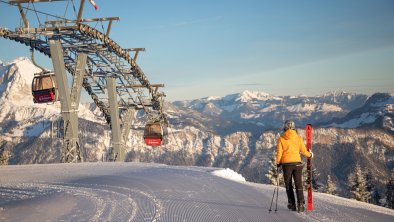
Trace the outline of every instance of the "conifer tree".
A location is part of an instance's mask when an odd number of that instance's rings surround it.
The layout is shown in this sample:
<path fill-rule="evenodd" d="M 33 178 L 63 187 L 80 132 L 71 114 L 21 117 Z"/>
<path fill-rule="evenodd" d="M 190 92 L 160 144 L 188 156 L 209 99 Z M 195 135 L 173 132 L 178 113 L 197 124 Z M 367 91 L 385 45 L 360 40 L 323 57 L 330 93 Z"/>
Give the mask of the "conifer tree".
<path fill-rule="evenodd" d="M 319 181 L 320 173 L 316 168 L 313 168 L 312 171 L 312 189 L 315 191 L 321 191 L 322 187 L 322 185 Z M 304 164 L 303 169 L 302 177 L 303 181 L 304 189 L 307 189 L 308 185 L 308 177 L 307 164 Z"/>
<path fill-rule="evenodd" d="M 391 177 L 388 183 L 387 182 L 386 200 L 386 204 L 388 208 L 394 209 L 394 169 L 391 174 Z"/>
<path fill-rule="evenodd" d="M 271 184 L 276 185 L 277 185 L 277 178 L 275 177 L 279 176 L 279 185 L 281 186 L 285 185 L 284 184 L 283 174 L 282 171 L 278 172 L 278 169 L 276 165 L 276 154 L 275 152 L 269 162 L 270 166 L 269 167 L 268 172 L 266 175 L 269 180 L 270 180 Z"/>
<path fill-rule="evenodd" d="M 379 205 L 380 205 L 380 201 L 381 197 L 379 192 L 377 188 L 375 186 L 373 176 L 372 177 L 373 173 L 369 170 L 368 171 L 366 174 L 367 190 L 370 194 L 371 196 L 369 201 L 368 202 L 372 204 Z"/>
<path fill-rule="evenodd" d="M 371 200 L 370 203 L 377 205 L 381 205 L 381 200 L 382 198 L 380 193 L 378 189 L 375 187 L 372 192 L 371 196 Z"/>
<path fill-rule="evenodd" d="M 326 193 L 329 194 L 334 195 L 336 191 L 336 187 L 337 189 L 336 185 L 331 178 L 330 173 L 329 175 L 328 173 L 327 178 Z"/>
<path fill-rule="evenodd" d="M 4 149 L 0 149 L 0 165 L 8 165 L 8 161 L 10 157 L 10 152 Z"/>
<path fill-rule="evenodd" d="M 369 201 L 371 197 L 371 193 L 372 192 L 368 191 L 368 186 L 367 177 L 359 163 L 357 163 L 355 167 L 354 172 L 350 174 L 348 178 L 349 182 L 349 186 L 350 190 L 351 198 L 364 202 L 369 202 Z"/>

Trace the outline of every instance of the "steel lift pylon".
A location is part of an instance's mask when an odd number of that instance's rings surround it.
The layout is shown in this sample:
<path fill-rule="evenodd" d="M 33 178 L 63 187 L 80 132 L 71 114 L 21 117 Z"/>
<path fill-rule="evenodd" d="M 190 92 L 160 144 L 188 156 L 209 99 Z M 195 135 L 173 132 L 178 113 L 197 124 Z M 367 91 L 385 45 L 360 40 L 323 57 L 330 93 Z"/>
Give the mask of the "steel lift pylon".
<path fill-rule="evenodd" d="M 59 98 L 61 105 L 61 112 L 64 123 L 64 136 L 62 148 L 62 162 L 70 163 L 73 162 L 83 162 L 83 157 L 80 144 L 78 137 L 78 111 L 81 93 L 81 89 L 84 76 L 87 57 L 85 53 L 78 53 L 76 65 L 71 91 L 70 90 L 68 84 L 67 75 L 64 63 L 63 50 L 59 39 L 53 38 L 49 40 L 49 44 L 54 71 L 59 93 Z"/>

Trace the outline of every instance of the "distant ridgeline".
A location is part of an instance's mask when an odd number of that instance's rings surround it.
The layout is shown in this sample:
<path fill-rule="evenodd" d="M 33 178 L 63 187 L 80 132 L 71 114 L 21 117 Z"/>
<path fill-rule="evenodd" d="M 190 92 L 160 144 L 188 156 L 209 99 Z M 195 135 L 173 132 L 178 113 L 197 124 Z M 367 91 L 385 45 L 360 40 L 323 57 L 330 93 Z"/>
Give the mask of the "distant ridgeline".
<path fill-rule="evenodd" d="M 166 103 L 164 107 L 170 121 L 168 144 L 160 147 L 147 147 L 142 140 L 143 128 L 146 120 L 137 114 L 137 122 L 133 126 L 127 144 L 127 161 L 153 162 L 177 165 L 190 165 L 228 167 L 240 173 L 249 181 L 269 183 L 268 172 L 271 166 L 270 162 L 275 150 L 277 138 L 282 131 L 283 120 L 290 119 L 295 120 L 298 133 L 304 138 L 304 124 L 311 123 L 314 127 L 315 183 L 320 192 L 325 190 L 328 174 L 337 186 L 337 193 L 344 196 L 349 196 L 348 177 L 354 170 L 357 163 L 370 172 L 371 181 L 379 194 L 383 197 L 391 171 L 394 167 L 394 98 L 392 94 L 378 93 L 371 96 L 342 92 L 332 92 L 319 96 L 312 97 L 304 96 L 276 96 L 261 92 L 246 91 L 222 97 L 209 97 L 197 100 Z M 60 163 L 60 153 L 61 141 L 53 130 L 60 116 L 60 110 L 58 102 L 50 106 L 43 104 L 33 104 L 30 88 L 33 75 L 37 68 L 26 58 L 19 58 L 0 67 L 0 156 L 1 164 Z M 110 135 L 105 120 L 94 104 L 82 104 L 79 111 L 80 137 L 83 153 L 88 161 L 101 161 L 105 158 L 110 142 Z"/>

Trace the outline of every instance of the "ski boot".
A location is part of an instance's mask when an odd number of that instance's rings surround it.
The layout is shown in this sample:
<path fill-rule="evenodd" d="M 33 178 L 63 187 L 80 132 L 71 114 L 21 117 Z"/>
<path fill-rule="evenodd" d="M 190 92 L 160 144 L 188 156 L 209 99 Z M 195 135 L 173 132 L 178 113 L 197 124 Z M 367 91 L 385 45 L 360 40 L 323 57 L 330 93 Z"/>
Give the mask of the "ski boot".
<path fill-rule="evenodd" d="M 288 206 L 288 209 L 292 211 L 296 211 L 296 205 L 293 203 L 288 203 L 287 208 Z"/>
<path fill-rule="evenodd" d="M 304 212 L 305 211 L 305 207 L 303 203 L 298 203 L 298 212 L 301 213 L 299 212 Z"/>

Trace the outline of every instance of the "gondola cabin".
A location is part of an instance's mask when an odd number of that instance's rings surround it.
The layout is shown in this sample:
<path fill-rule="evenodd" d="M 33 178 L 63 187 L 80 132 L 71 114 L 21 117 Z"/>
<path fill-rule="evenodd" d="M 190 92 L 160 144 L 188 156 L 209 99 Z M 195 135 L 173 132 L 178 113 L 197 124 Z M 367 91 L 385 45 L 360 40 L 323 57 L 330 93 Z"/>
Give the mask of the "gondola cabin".
<path fill-rule="evenodd" d="M 56 101 L 57 99 L 57 88 L 54 77 L 54 73 L 46 73 L 42 74 L 42 73 L 34 76 L 32 83 L 32 91 L 33 99 L 34 103 L 52 103 Z"/>
<path fill-rule="evenodd" d="M 160 146 L 162 143 L 163 137 L 163 133 L 161 125 L 159 122 L 155 122 L 157 123 L 149 123 L 145 126 L 144 133 L 144 140 L 147 146 Z"/>

